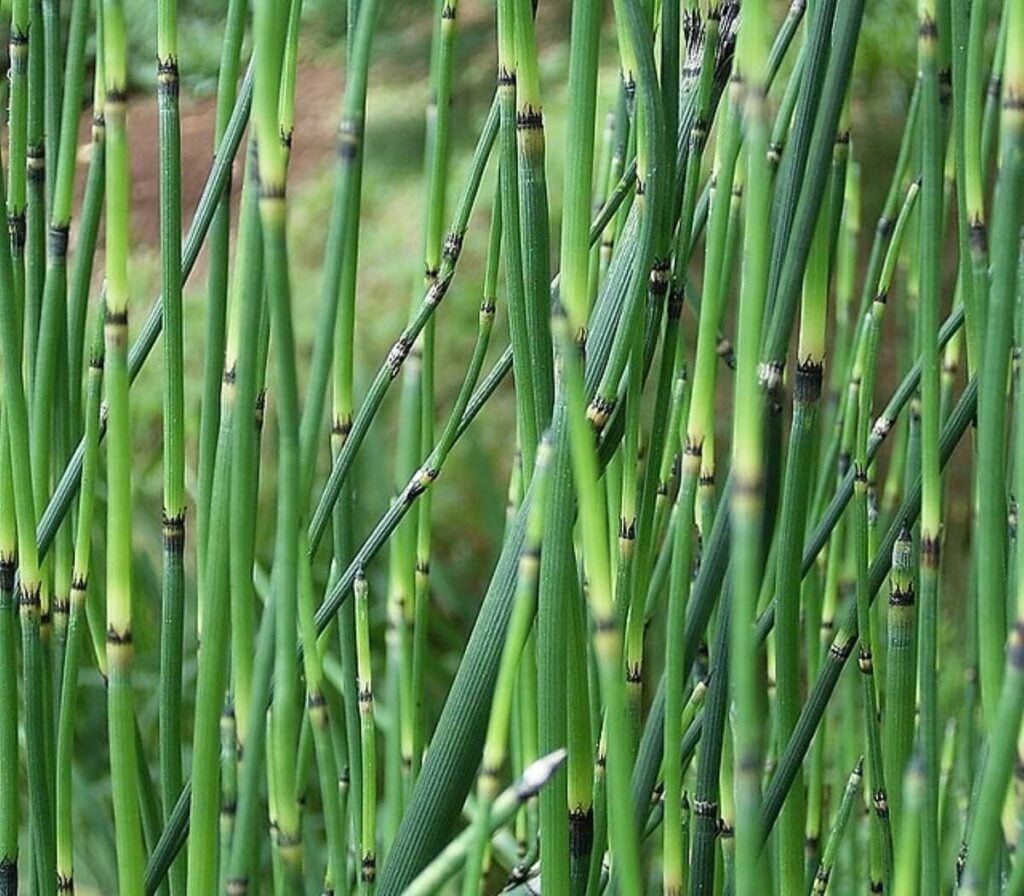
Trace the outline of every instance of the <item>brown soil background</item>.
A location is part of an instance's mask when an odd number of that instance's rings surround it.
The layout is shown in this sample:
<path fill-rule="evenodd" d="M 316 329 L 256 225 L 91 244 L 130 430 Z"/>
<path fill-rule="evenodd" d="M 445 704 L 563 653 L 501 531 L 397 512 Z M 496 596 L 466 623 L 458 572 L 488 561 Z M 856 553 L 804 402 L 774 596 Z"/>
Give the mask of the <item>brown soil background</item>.
<path fill-rule="evenodd" d="M 295 124 L 296 137 L 293 143 L 290 170 L 291 183 L 301 182 L 330 163 L 336 130 L 340 97 L 343 86 L 340 67 L 319 63 L 301 65 L 297 73 Z M 127 125 L 131 152 L 132 232 L 136 247 L 156 247 L 159 239 L 159 177 L 157 101 L 154 95 L 139 94 L 130 99 Z M 213 160 L 216 102 L 214 97 L 196 99 L 183 94 L 181 98 L 181 158 L 183 226 L 187 228 L 203 190 Z M 79 163 L 82 169 L 75 180 L 80 200 L 84 186 L 84 168 L 88 164 L 92 109 L 86 109 L 82 117 L 79 136 Z M 241 152 L 236 162 L 236 175 L 240 172 Z"/>

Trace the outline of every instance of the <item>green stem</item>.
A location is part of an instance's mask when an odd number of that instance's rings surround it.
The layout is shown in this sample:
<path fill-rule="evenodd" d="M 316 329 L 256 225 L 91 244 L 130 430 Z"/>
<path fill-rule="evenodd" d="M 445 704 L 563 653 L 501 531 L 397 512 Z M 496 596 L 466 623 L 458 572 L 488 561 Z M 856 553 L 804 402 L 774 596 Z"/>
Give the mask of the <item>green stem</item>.
<path fill-rule="evenodd" d="M 861 787 L 862 779 L 863 763 L 861 759 L 851 772 L 841 798 L 834 822 L 830 830 L 824 851 L 812 885 L 812 894 L 825 894 L 828 888 L 832 871 L 834 867 L 839 847 L 850 818 Z"/>
<path fill-rule="evenodd" d="M 164 390 L 163 577 L 160 655 L 160 789 L 166 823 L 182 783 L 181 711 L 181 671 L 184 621 L 185 489 L 185 456 L 184 363 L 181 260 L 181 139 L 178 103 L 177 0 L 162 0 L 158 5 L 157 85 L 159 128 L 161 282 L 164 346 Z M 171 869 L 171 894 L 184 893 L 185 867 L 181 860 Z"/>
<path fill-rule="evenodd" d="M 769 247 L 770 174 L 768 158 L 769 126 L 766 83 L 756 77 L 764 65 L 768 52 L 766 3 L 747 3 L 739 44 L 737 65 L 746 82 L 744 104 L 747 121 L 747 163 L 744 238 L 745 260 L 740 292 L 732 468 L 735 481 L 730 507 L 733 542 L 736 546 L 730 674 L 735 694 L 736 711 L 733 726 L 735 742 L 735 852 L 737 892 L 742 896 L 753 896 L 757 891 L 762 754 L 765 746 L 763 708 L 759 694 L 765 682 L 761 656 L 757 654 L 754 627 L 763 566 L 762 549 L 764 521 L 763 418 L 757 397 L 759 351 L 768 281 Z"/>
<path fill-rule="evenodd" d="M 107 293 L 105 312 L 105 357 L 104 380 L 108 413 L 107 468 L 108 496 L 107 527 L 107 620 L 108 714 L 111 775 L 113 791 L 119 886 L 122 893 L 141 892 L 144 864 L 138 791 L 135 723 L 132 689 L 133 642 L 132 635 L 132 451 L 129 413 L 128 326 L 129 304 L 128 265 L 130 212 L 126 118 L 127 62 L 124 9 L 121 0 L 103 0 L 107 138 L 106 167 L 106 247 Z"/>
<path fill-rule="evenodd" d="M 57 867 L 58 881 L 73 882 L 72 760 L 74 752 L 74 723 L 81 649 L 90 571 L 93 512 L 99 453 L 100 405 L 103 375 L 104 308 L 100 305 L 97 309 L 95 331 L 90 356 L 85 421 L 86 450 L 76 532 L 66 653 L 63 671 L 57 741 L 56 783 L 57 835 Z"/>
<path fill-rule="evenodd" d="M 475 832 L 463 879 L 463 896 L 475 896 L 483 882 L 485 858 L 489 844 L 492 815 L 500 778 L 508 750 L 509 725 L 518 664 L 531 629 L 536 610 L 537 588 L 546 502 L 547 472 L 551 464 L 552 446 L 546 436 L 539 447 L 535 472 L 536 485 L 520 556 L 516 598 L 503 651 L 494 693 L 477 789 L 477 814 L 472 826 Z"/>
<path fill-rule="evenodd" d="M 368 601 L 368 587 L 364 575 L 358 575 L 355 582 L 355 606 L 358 683 L 362 780 L 361 833 L 359 848 L 360 867 L 359 876 L 359 892 L 365 896 L 371 896 L 376 887 L 376 758 L 373 685 L 372 680 Z"/>
<path fill-rule="evenodd" d="M 926 782 L 921 823 L 922 887 L 925 892 L 939 891 L 938 771 L 940 727 L 936 676 L 939 605 L 939 559 L 941 539 L 941 486 L 939 451 L 940 415 L 940 362 L 937 336 L 940 294 L 940 263 L 943 223 L 942 174 L 944 143 L 939 78 L 939 43 L 949 36 L 939 34 L 937 5 L 931 0 L 921 0 L 919 7 L 919 75 L 921 87 L 921 158 L 922 172 L 919 245 L 920 301 L 918 316 L 919 347 L 922 353 L 921 400 L 921 456 L 922 490 L 920 565 L 919 656 L 920 705 L 919 735 Z M 981 616 L 986 640 L 991 636 L 1004 641 L 1005 504 L 1002 481 L 1003 395 L 1010 323 L 994 306 L 989 306 L 988 321 L 1006 327 L 1006 333 L 987 333 L 979 402 L 979 467 L 990 491 L 979 488 L 981 556 L 988 568 L 998 571 L 986 593 L 1001 610 L 988 622 Z M 988 662 L 982 668 L 983 695 L 991 687 L 998 689 L 999 669 L 992 680 Z"/>

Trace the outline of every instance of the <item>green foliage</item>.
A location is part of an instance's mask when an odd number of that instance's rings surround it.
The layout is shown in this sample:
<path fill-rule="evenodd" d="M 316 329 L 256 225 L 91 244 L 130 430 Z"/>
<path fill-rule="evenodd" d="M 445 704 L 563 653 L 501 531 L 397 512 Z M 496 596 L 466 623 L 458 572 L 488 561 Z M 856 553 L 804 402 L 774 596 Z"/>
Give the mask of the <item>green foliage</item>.
<path fill-rule="evenodd" d="M 1024 554 L 1014 497 L 1024 492 L 1024 393 L 1015 367 L 1024 336 L 1024 4 L 927 0 L 873 14 L 863 0 L 802 4 L 576 0 L 572 5 L 441 0 L 430 5 L 282 0 L 181 2 L 12 0 L 5 186 L 10 236 L 0 247 L 0 894 L 59 891 L 186 894 L 463 892 L 640 893 L 1016 893 L 1021 889 L 1019 741 L 1024 711 Z M 212 165 L 197 164 L 180 96 L 212 95 Z M 156 143 L 137 137 L 137 113 L 156 105 Z M 80 105 L 92 96 L 89 154 L 79 152 Z M 158 197 L 143 208 L 131 189 L 140 171 Z M 143 214 L 158 222 L 152 247 L 137 229 Z"/>

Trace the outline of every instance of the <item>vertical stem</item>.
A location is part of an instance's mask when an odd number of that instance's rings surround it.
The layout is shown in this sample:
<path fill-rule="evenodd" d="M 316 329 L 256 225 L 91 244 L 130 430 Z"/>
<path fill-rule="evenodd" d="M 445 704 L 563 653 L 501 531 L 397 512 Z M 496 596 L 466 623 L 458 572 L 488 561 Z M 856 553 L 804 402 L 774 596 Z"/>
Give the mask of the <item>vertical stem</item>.
<path fill-rule="evenodd" d="M 76 530 L 66 654 L 63 671 L 57 744 L 56 811 L 58 884 L 67 890 L 73 887 L 72 763 L 74 751 L 74 726 L 80 653 L 86 624 L 85 607 L 89 584 L 94 501 L 99 454 L 100 410 L 103 375 L 104 322 L 105 312 L 101 303 L 96 310 L 95 333 L 89 359 L 88 392 L 85 414 L 85 450 Z"/>
<path fill-rule="evenodd" d="M 731 501 L 732 539 L 736 546 L 730 675 L 735 696 L 735 828 L 736 880 L 738 896 L 753 896 L 757 891 L 757 869 L 760 846 L 759 822 L 764 741 L 762 732 L 764 708 L 760 694 L 765 683 L 761 656 L 757 653 L 754 628 L 763 563 L 761 558 L 764 518 L 763 417 L 758 399 L 757 370 L 768 275 L 770 184 L 768 164 L 769 122 L 766 85 L 760 75 L 768 55 L 767 4 L 755 1 L 746 3 L 739 41 L 737 66 L 745 84 L 744 99 L 746 117 L 747 165 L 744 230 L 744 258 L 740 297 L 733 427 L 733 489 Z"/>
<path fill-rule="evenodd" d="M 457 27 L 457 0 L 438 0 L 434 7 L 439 11 L 433 59 L 431 99 L 427 111 L 427 131 L 430 144 L 425 154 L 427 179 L 424 236 L 424 275 L 428 289 L 440 269 L 443 239 L 443 227 L 450 162 L 450 138 L 453 73 Z M 421 499 L 417 523 L 412 661 L 412 696 L 411 779 L 415 780 L 419 773 L 426 736 L 423 714 L 423 672 L 426 661 L 430 591 L 431 521 L 432 495 L 429 491 Z M 420 442 L 423 450 L 434 442 L 434 320 L 430 319 L 424 329 L 421 388 Z"/>
<path fill-rule="evenodd" d="M 184 364 L 181 259 L 181 175 L 180 128 L 178 104 L 179 82 L 177 43 L 177 0 L 160 0 L 157 6 L 157 76 L 160 201 L 161 291 L 164 346 L 164 392 L 163 411 L 164 453 L 163 510 L 163 577 L 160 654 L 160 788 L 165 824 L 182 785 L 181 724 L 181 673 L 184 612 L 184 557 L 185 547 Z M 170 870 L 172 896 L 184 893 L 185 865 L 180 859 Z"/>
<path fill-rule="evenodd" d="M 812 885 L 812 895 L 824 894 L 828 888 L 832 871 L 836 861 L 839 846 L 851 816 L 862 783 L 863 761 L 859 760 L 857 764 L 851 772 L 841 798 L 834 822 L 830 830 L 824 851 Z"/>
<path fill-rule="evenodd" d="M 29 21 L 28 96 L 26 139 L 25 276 L 25 356 L 26 374 L 30 387 L 29 397 L 30 409 L 34 413 L 33 403 L 39 341 L 42 336 L 42 311 L 45 282 L 46 228 L 46 156 L 44 132 L 45 49 L 43 39 L 42 0 L 30 0 Z M 49 619 L 48 614 L 49 588 L 48 575 L 43 575 L 43 614 L 42 623 L 44 639 L 48 638 Z M 36 479 L 47 477 L 48 469 L 44 472 L 34 470 Z M 32 428 L 33 445 L 36 440 L 36 427 Z M 39 433 L 48 444 L 47 433 Z"/>
<path fill-rule="evenodd" d="M 913 554 L 910 529 L 905 526 L 901 531 L 893 550 L 893 567 L 890 582 L 887 623 L 888 638 L 885 689 L 883 741 L 885 779 L 895 784 L 902 781 L 912 751 L 916 705 L 916 609 L 915 578 L 913 574 Z M 898 823 L 902 820 L 901 807 L 902 789 L 895 786 L 890 795 L 891 816 Z"/>
<path fill-rule="evenodd" d="M 218 889 L 221 893 L 226 891 L 230 871 L 229 862 L 237 807 L 238 739 L 234 706 L 230 697 L 225 701 L 221 716 L 220 727 L 221 740 L 220 773 L 221 777 L 220 788 L 221 797 L 219 823 L 219 866 Z"/>
<path fill-rule="evenodd" d="M 327 700 L 324 689 L 322 659 L 317 642 L 314 620 L 314 599 L 312 575 L 305 543 L 300 544 L 299 597 L 299 611 L 306 689 L 306 707 L 313 734 L 325 828 L 327 852 L 324 892 L 329 892 L 329 882 L 340 878 L 342 891 L 347 880 L 346 853 L 336 758 L 331 737 Z"/>
<path fill-rule="evenodd" d="M 517 425 L 526 481 L 531 479 L 538 438 L 536 396 L 528 309 L 523 267 L 520 185 L 517 154 L 517 106 L 519 89 L 517 79 L 516 24 L 517 6 L 514 0 L 501 0 L 498 4 L 498 94 L 500 113 L 499 140 L 499 164 L 506 270 L 508 285 L 509 326 L 513 344 L 513 363 L 516 388 Z"/>
<path fill-rule="evenodd" d="M 108 411 L 107 459 L 108 502 L 107 521 L 107 616 L 108 712 L 119 886 L 121 893 L 141 892 L 144 863 L 137 786 L 137 764 L 131 671 L 133 660 L 132 615 L 132 512 L 131 504 L 132 452 L 129 411 L 127 350 L 129 303 L 128 271 L 130 197 L 126 122 L 127 58 L 123 0 L 103 0 L 107 138 L 106 169 L 106 242 L 107 298 L 105 312 L 105 362 L 104 381 Z"/>
<path fill-rule="evenodd" d="M 861 674 L 867 760 L 867 785 L 877 824 L 870 832 L 871 852 L 871 886 L 886 888 L 891 885 L 893 873 L 892 842 L 890 827 L 890 812 L 882 754 L 873 648 L 873 637 L 870 607 L 873 596 L 868 583 L 871 552 L 869 545 L 867 459 L 868 434 L 872 411 L 881 324 L 885 313 L 888 289 L 880 288 L 870 310 L 855 372 L 861 383 L 860 387 L 854 467 L 854 485 L 852 523 L 853 559 L 855 563 L 857 623 L 859 640 L 858 667 Z"/>
<path fill-rule="evenodd" d="M 490 829 L 494 802 L 498 795 L 500 776 L 507 757 L 509 726 L 518 665 L 531 629 L 536 609 L 537 585 L 545 512 L 547 508 L 546 491 L 552 452 L 551 439 L 544 437 L 539 447 L 535 469 L 535 487 L 527 521 L 526 532 L 520 554 L 515 601 L 504 646 L 490 714 L 477 790 L 477 814 L 473 824 L 475 829 L 473 847 L 469 854 L 463 881 L 463 896 L 475 896 L 483 883 L 485 859 L 490 842 Z"/>
<path fill-rule="evenodd" d="M 968 238 L 970 280 L 964 280 L 967 293 L 965 305 L 973 311 L 974 320 L 968 320 L 968 359 L 973 368 L 978 362 L 979 339 L 986 338 L 982 325 L 986 318 L 988 306 L 988 240 L 984 199 L 986 160 L 983 150 L 982 105 L 984 101 L 984 56 L 988 17 L 988 0 L 974 0 L 969 4 L 953 3 L 953 19 L 965 17 L 963 6 L 969 6 L 969 29 L 963 85 L 963 102 L 956 105 L 961 121 L 963 167 L 961 181 L 958 186 L 958 199 L 963 195 L 963 209 Z M 961 258 L 961 266 L 966 267 L 967 261 Z"/>
<path fill-rule="evenodd" d="M 54 387 L 69 380 L 62 375 L 66 354 L 63 348 L 68 337 L 67 250 L 75 166 L 75 153 L 83 78 L 84 51 L 89 19 L 89 3 L 79 0 L 72 8 L 64 94 L 74 97 L 63 110 L 55 109 L 57 123 L 49 122 L 60 131 L 52 140 L 47 134 L 51 164 L 49 170 L 55 173 L 47 247 L 42 354 L 38 361 L 35 388 L 35 404 L 42 402 L 46 415 L 36 407 L 35 419 L 44 417 L 41 441 L 49 442 L 45 435 L 52 415 L 57 425 L 54 452 L 47 443 L 45 457 L 40 444 L 37 451 L 39 465 L 53 460 L 58 469 L 65 462 L 71 435 L 77 435 L 77 427 L 71 430 L 69 423 L 78 419 L 79 394 Z M 55 580 L 61 585 L 55 589 L 53 605 L 57 650 L 55 672 L 59 677 L 69 609 L 70 529 L 66 526 L 60 536 Z M 60 92 L 59 87 L 53 93 L 52 76 L 47 70 L 47 117 Z M 59 50 L 59 35 L 51 34 L 53 10 L 47 2 L 47 55 L 51 50 L 51 39 L 56 39 Z M 82 250 L 91 254 L 93 250 L 87 225 Z"/>
<path fill-rule="evenodd" d="M 17 314 L 12 323 L 17 327 L 20 343 L 22 338 L 25 278 L 24 255 L 26 232 L 26 193 L 29 35 L 29 0 L 19 0 L 12 3 L 9 45 L 10 72 L 9 77 L 8 144 L 7 219 L 12 261 L 12 288 L 15 292 L 14 301 Z"/>
<path fill-rule="evenodd" d="M 1000 818 L 1012 766 L 1019 758 L 1021 719 L 1024 703 L 1024 537 L 1017 536 L 1015 547 L 1015 619 L 1003 654 L 1006 662 L 997 706 L 986 705 L 987 754 L 977 773 L 979 788 L 962 887 L 966 893 L 983 893 L 995 867 L 1001 829 Z M 991 303 L 993 309 L 1019 301 L 1021 203 L 1024 199 L 1024 103 L 1024 9 L 1018 2 L 1009 8 L 1003 97 L 1000 122 L 1001 136 L 1001 162 L 994 201 Z M 1016 398 L 1014 473 L 1017 495 L 1024 481 L 1024 403 L 1018 391 Z M 982 635 L 981 652 L 990 648 L 986 638 L 992 636 L 983 618 L 986 612 L 1005 618 L 994 602 L 992 608 L 979 607 Z M 1018 311 L 1016 320 L 1018 341 L 1024 331 L 1024 318 Z"/>
<path fill-rule="evenodd" d="M 219 398 L 223 377 L 228 279 L 228 258 L 230 223 L 230 177 L 216 207 L 208 234 L 207 321 L 204 343 L 203 377 L 200 412 L 196 517 L 197 569 L 204 570 L 206 566 L 206 552 L 209 527 L 207 519 L 210 512 L 219 426 L 220 403 Z M 240 0 L 229 0 L 218 74 L 214 144 L 219 146 L 228 124 L 236 98 L 241 46 L 244 31 L 246 4 Z M 197 626 L 202 630 L 203 600 L 200 593 Z"/>
<path fill-rule="evenodd" d="M 775 586 L 778 597 L 776 609 L 776 671 L 777 711 L 776 728 L 777 748 L 780 752 L 792 733 L 800 713 L 800 576 L 801 548 L 805 535 L 812 459 L 817 439 L 817 416 L 824 366 L 824 344 L 828 280 L 828 221 L 823 209 L 816 228 L 804 281 L 801 323 L 794 390 L 794 406 L 779 523 L 779 540 Z M 780 886 L 800 892 L 805 888 L 803 849 L 805 821 L 805 802 L 802 777 L 798 776 L 779 817 L 779 862 Z"/>
<path fill-rule="evenodd" d="M 239 768 L 237 806 L 241 805 L 242 795 L 250 796 L 244 785 L 248 767 L 262 763 L 261 750 L 249 744 L 256 658 L 255 601 L 253 579 L 256 527 L 255 523 L 259 438 L 263 412 L 260 388 L 264 373 L 260 355 L 261 321 L 266 316 L 263 290 L 262 239 L 259 222 L 255 143 L 251 140 L 242 187 L 238 242 L 225 367 L 234 373 L 233 384 L 233 415 L 237 418 L 230 432 L 230 443 L 223 447 L 230 451 L 229 528 L 235 536 L 228 553 L 228 584 L 230 599 L 231 661 L 231 698 L 234 708 Z M 236 812 L 236 844 L 246 837 L 240 811 Z M 237 888 L 241 873 L 229 865 L 229 879 Z M 255 715 L 262 721 L 264 708 L 260 707 Z M 265 609 L 265 619 L 273 616 Z"/>
<path fill-rule="evenodd" d="M 523 281 L 534 397 L 534 409 L 537 431 L 542 432 L 550 422 L 553 400 L 552 348 L 549 323 L 550 311 L 550 253 L 548 201 L 545 168 L 545 137 L 532 2 L 518 1 L 515 10 L 515 48 L 517 69 L 516 114 L 517 152 L 519 174 Z M 586 125 L 593 134 L 593 114 Z"/>
<path fill-rule="evenodd" d="M 267 297 L 272 331 L 275 338 L 278 445 L 278 495 L 273 574 L 274 589 L 279 596 L 275 604 L 275 681 L 270 723 L 270 743 L 274 746 L 270 772 L 277 793 L 275 853 L 280 863 L 285 892 L 297 892 L 301 890 L 302 852 L 296 786 L 295 752 L 298 732 L 297 620 L 295 598 L 298 585 L 298 536 L 301 517 L 298 390 L 286 232 L 286 148 L 280 140 L 278 112 L 284 45 L 283 22 L 288 12 L 275 0 L 262 0 L 254 10 L 254 43 L 256 50 L 256 79 L 254 91 L 254 116 L 259 156 L 260 192 L 260 215 L 263 234 Z"/>
<path fill-rule="evenodd" d="M 922 171 L 919 250 L 920 275 L 919 344 L 922 356 L 921 393 L 921 452 L 922 498 L 921 509 L 919 670 L 921 694 L 919 729 L 925 779 L 921 825 L 922 887 L 925 892 L 939 891 L 937 794 L 938 788 L 939 733 L 936 659 L 941 531 L 941 489 L 939 455 L 940 369 L 938 342 L 941 246 L 943 223 L 942 197 L 943 137 L 938 64 L 940 38 L 935 0 L 919 0 L 919 76 L 921 87 L 921 159 Z M 992 606 L 981 617 L 985 633 L 1000 644 L 1004 641 L 1005 500 L 1002 481 L 1003 395 L 1010 328 L 996 307 L 989 308 L 989 323 L 1003 327 L 1005 332 L 987 333 L 982 388 L 979 398 L 979 470 L 994 478 L 978 490 L 984 509 L 980 515 L 983 562 L 994 572 L 991 591 L 986 592 Z M 982 670 L 983 691 L 998 686 L 999 672 L 985 663 Z"/>
<path fill-rule="evenodd" d="M 66 79 L 71 73 L 70 65 L 75 60 L 71 57 L 65 58 L 61 35 L 61 13 L 59 0 L 42 0 L 41 11 L 43 39 L 45 100 L 44 109 L 45 155 L 52 161 L 46 172 L 46 197 L 48 202 L 53 203 L 56 186 L 56 167 L 59 143 L 63 139 L 61 123 L 62 119 L 62 69 Z M 69 35 L 69 44 L 75 39 Z"/>
<path fill-rule="evenodd" d="M 87 309 L 100 221 L 105 189 L 105 125 L 104 102 L 105 90 L 102 60 L 102 43 L 99 39 L 93 90 L 92 123 L 89 168 L 80 215 L 77 246 L 68 287 L 68 393 L 69 397 L 68 424 L 73 436 L 82 431 L 83 403 L 82 399 L 83 359 L 89 346 L 89 336 L 86 330 Z M 76 136 L 68 142 L 73 149 L 77 149 L 77 129 L 79 117 L 77 108 L 71 133 Z M 96 3 L 97 34 L 102 37 L 102 3 Z M 70 164 L 73 174 L 75 158 L 73 153 Z M 65 96 L 72 95 L 66 88 Z M 62 142 L 62 153 L 67 149 Z"/>
<path fill-rule="evenodd" d="M 374 707 L 368 602 L 368 588 L 365 577 L 361 571 L 357 575 L 354 588 L 357 662 L 357 688 L 359 699 L 362 780 L 361 833 L 359 848 L 360 865 L 359 878 L 359 892 L 365 896 L 372 896 L 376 883 L 376 759 Z"/>
<path fill-rule="evenodd" d="M 0 494 L 5 511 L 0 518 L 0 892 L 5 896 L 16 896 L 18 888 L 18 863 L 20 810 L 18 725 L 19 721 L 17 669 L 18 606 L 15 577 L 17 550 L 17 535 L 14 508 L 14 492 L 7 407 L 6 403 L 0 414 Z"/>

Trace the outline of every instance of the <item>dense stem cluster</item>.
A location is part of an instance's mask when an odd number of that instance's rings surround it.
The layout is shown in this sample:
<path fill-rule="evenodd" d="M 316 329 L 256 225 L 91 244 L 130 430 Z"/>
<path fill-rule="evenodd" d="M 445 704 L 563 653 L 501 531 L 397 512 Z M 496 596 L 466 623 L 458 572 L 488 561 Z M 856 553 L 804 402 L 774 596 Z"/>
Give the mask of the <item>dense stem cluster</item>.
<path fill-rule="evenodd" d="M 1024 893 L 1024 542 L 1017 534 L 1024 487 L 1024 1 L 918 0 L 916 80 L 902 84 L 897 151 L 873 145 L 879 112 L 854 58 L 873 38 L 864 0 L 795 0 L 784 13 L 766 0 L 575 0 L 564 56 L 552 52 L 548 1 L 497 0 L 489 49 L 456 38 L 475 0 L 431 2 L 416 263 L 382 271 L 362 260 L 397 228 L 377 226 L 362 187 L 394 176 L 373 127 L 382 2 L 359 0 L 306 18 L 299 0 L 228 0 L 219 55 L 212 162 L 196 209 L 186 209 L 181 80 L 186 13 L 172 0 L 156 3 L 154 98 L 136 94 L 131 0 L 13 0 L 10 6 L 4 200 L 9 224 L 0 259 L 0 896 L 21 892 L 426 894 L 442 892 L 738 894 Z M 291 152 L 302 136 L 298 82 L 315 16 L 336 16 L 346 38 L 322 246 L 296 232 L 302 209 Z M 133 103 L 156 106 L 158 208 L 132 204 Z M 140 317 L 135 221 L 147 212 L 159 219 L 159 299 Z M 159 439 L 144 445 L 137 376 L 161 339 Z M 415 282 L 405 321 L 380 357 L 370 352 L 383 315 L 387 291 Z M 463 95 L 470 64 L 496 73 L 480 117 Z M 507 494 L 501 537 L 478 532 L 475 512 Z M 451 595 L 458 563 L 487 571 L 484 593 Z M 195 327 L 186 287 L 204 249 L 204 313 Z M 88 164 L 76 172 L 81 98 L 91 96 Z M 465 516 L 446 500 L 468 477 L 479 490 Z M 305 259 L 313 255 L 319 296 L 311 308 Z M 159 499 L 147 501 L 147 472 L 160 469 Z M 511 378 L 510 413 L 493 414 Z"/>

